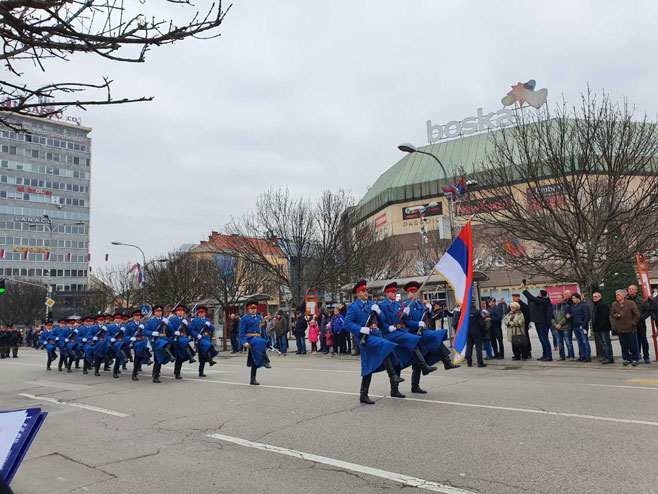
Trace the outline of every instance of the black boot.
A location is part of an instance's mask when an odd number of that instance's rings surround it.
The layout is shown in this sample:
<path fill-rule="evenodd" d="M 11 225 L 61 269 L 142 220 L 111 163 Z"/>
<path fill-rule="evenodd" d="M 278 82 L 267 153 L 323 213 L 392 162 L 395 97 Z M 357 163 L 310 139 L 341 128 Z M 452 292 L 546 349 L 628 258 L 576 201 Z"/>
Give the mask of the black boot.
<path fill-rule="evenodd" d="M 425 394 L 428 392 L 419 387 L 419 385 L 421 374 L 421 368 L 414 366 L 412 372 L 411 391 L 412 393 Z"/>
<path fill-rule="evenodd" d="M 72 373 L 71 367 L 73 362 L 73 357 L 69 357 L 69 358 L 67 362 L 66 369 L 67 367 L 67 373 Z"/>
<path fill-rule="evenodd" d="M 256 379 L 257 370 L 256 366 L 252 364 L 251 369 L 251 374 L 250 385 L 258 385 L 261 384 L 256 381 Z"/>
<path fill-rule="evenodd" d="M 142 359 L 136 358 L 134 361 L 131 379 L 133 380 L 131 381 L 138 381 L 138 372 L 140 361 Z"/>
<path fill-rule="evenodd" d="M 391 397 L 398 398 L 405 398 L 406 396 L 400 393 L 399 390 L 399 383 L 395 382 L 391 382 Z"/>
<path fill-rule="evenodd" d="M 96 357 L 94 369 L 94 376 L 100 376 L 100 369 L 101 361 L 99 357 Z"/>
<path fill-rule="evenodd" d="M 202 359 L 199 364 L 199 377 L 206 377 L 206 374 L 204 373 L 205 363 L 205 359 Z"/>
<path fill-rule="evenodd" d="M 180 375 L 182 364 L 182 360 L 178 359 L 176 359 L 174 367 L 174 375 L 175 379 L 179 380 L 182 379 L 181 375 Z"/>
<path fill-rule="evenodd" d="M 423 375 L 426 375 L 437 370 L 437 368 L 433 366 L 429 366 L 425 360 L 422 354 L 418 348 L 414 348 L 413 352 L 415 363 L 421 368 Z"/>
<path fill-rule="evenodd" d="M 444 369 L 447 370 L 458 368 L 460 367 L 460 365 L 452 363 L 450 352 L 442 343 L 439 348 L 439 352 L 441 357 L 441 359 L 444 365 Z"/>
<path fill-rule="evenodd" d="M 65 358 L 63 355 L 60 355 L 60 358 L 58 364 L 58 371 L 63 371 L 63 366 Z"/>
<path fill-rule="evenodd" d="M 261 359 L 264 367 L 269 369 L 271 368 L 269 356 L 266 353 L 266 351 L 264 351 Z"/>
<path fill-rule="evenodd" d="M 112 377 L 115 378 L 119 378 L 119 374 L 120 360 L 117 358 L 115 361 L 113 368 L 113 373 Z"/>
<path fill-rule="evenodd" d="M 83 361 L 83 374 L 88 374 L 88 364 L 86 358 Z"/>
<path fill-rule="evenodd" d="M 362 377 L 360 392 L 360 403 L 364 404 L 368 404 L 370 405 L 376 403 L 370 399 L 368 395 L 370 383 L 372 378 L 372 373 Z"/>
<path fill-rule="evenodd" d="M 49 353 L 47 363 L 47 365 L 46 369 L 49 370 L 51 370 L 51 363 L 53 359 L 52 358 Z"/>
<path fill-rule="evenodd" d="M 159 379 L 161 364 L 160 364 L 156 362 L 153 367 L 152 375 L 153 379 L 153 383 L 162 383 Z"/>
<path fill-rule="evenodd" d="M 385 368 L 390 379 L 391 383 L 399 383 L 404 382 L 404 379 L 398 376 L 392 363 L 390 357 L 388 357 L 384 360 L 383 364 Z"/>
<path fill-rule="evenodd" d="M 196 362 L 196 360 L 194 357 L 193 351 L 191 350 L 189 346 L 187 348 L 187 353 L 190 365 Z"/>
<path fill-rule="evenodd" d="M 75 368 L 78 369 L 80 368 L 79 361 L 80 363 L 80 359 L 78 358 L 76 358 L 75 363 Z"/>

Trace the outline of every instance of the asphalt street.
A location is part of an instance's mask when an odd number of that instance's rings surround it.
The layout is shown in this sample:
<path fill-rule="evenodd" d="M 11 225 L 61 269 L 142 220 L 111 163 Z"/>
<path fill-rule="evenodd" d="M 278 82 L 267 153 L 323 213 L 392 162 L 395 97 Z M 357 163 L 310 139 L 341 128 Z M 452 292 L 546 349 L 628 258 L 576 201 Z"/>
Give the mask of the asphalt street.
<path fill-rule="evenodd" d="M 50 413 L 12 484 L 15 493 L 92 493 L 96 494 L 227 493 L 372 493 L 403 489 L 458 494 L 467 493 L 631 492 L 658 493 L 655 460 L 658 456 L 658 364 L 608 368 L 595 364 L 540 365 L 536 362 L 498 361 L 486 368 L 443 369 L 423 378 L 421 385 L 429 391 L 426 395 L 409 394 L 410 373 L 400 387 L 408 399 L 389 399 L 386 375 L 376 374 L 370 391 L 377 404 L 370 406 L 358 404 L 359 360 L 349 357 L 272 355 L 273 370 L 259 370 L 260 386 L 249 386 L 245 355 L 223 355 L 205 379 L 197 376 L 196 365 L 184 367 L 185 380 L 172 380 L 172 365 L 164 366 L 162 385 L 150 382 L 150 367 L 136 384 L 125 371 L 117 380 L 108 371 L 99 376 L 45 370 L 45 352 L 23 349 L 18 359 L 0 360 L 0 408 L 4 410 L 40 406 Z"/>

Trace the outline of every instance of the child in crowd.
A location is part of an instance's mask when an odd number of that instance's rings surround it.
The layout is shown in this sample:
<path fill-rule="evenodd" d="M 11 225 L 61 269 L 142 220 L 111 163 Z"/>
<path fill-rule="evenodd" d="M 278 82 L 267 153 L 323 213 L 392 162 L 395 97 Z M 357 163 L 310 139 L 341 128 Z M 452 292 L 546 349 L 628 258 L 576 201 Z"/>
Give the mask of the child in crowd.
<path fill-rule="evenodd" d="M 317 346 L 319 330 L 317 321 L 314 315 L 309 323 L 309 329 L 308 338 L 311 345 L 312 353 L 313 355 L 317 354 Z"/>

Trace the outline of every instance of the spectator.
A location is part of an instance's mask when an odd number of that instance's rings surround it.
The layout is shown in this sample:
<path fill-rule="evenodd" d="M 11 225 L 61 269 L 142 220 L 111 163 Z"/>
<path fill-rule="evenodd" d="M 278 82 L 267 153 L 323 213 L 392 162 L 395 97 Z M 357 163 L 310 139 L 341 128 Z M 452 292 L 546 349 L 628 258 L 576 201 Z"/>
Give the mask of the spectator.
<path fill-rule="evenodd" d="M 305 318 L 303 317 L 301 312 L 297 311 L 295 314 L 294 329 L 294 335 L 296 339 L 297 352 L 295 353 L 298 354 L 304 355 L 307 353 L 306 346 L 306 331 L 308 324 Z"/>
<path fill-rule="evenodd" d="M 499 302 L 497 304 L 495 299 L 490 299 L 488 303 L 489 307 L 489 316 L 491 324 L 491 341 L 494 357 L 496 359 L 504 359 L 504 348 L 502 330 L 502 320 L 504 316 L 503 311 L 503 305 Z"/>
<path fill-rule="evenodd" d="M 288 343 L 287 339 L 288 327 L 287 321 L 283 313 L 279 311 L 276 316 L 275 329 L 275 333 L 277 341 L 277 345 L 278 349 L 282 356 L 286 356 L 287 352 Z"/>
<path fill-rule="evenodd" d="M 512 298 L 513 302 L 517 302 L 520 306 L 520 310 L 524 317 L 524 327 L 526 334 L 528 337 L 528 358 L 532 357 L 531 351 L 532 347 L 529 336 L 530 314 L 530 310 L 528 304 L 522 301 L 519 293 L 513 293 Z"/>
<path fill-rule="evenodd" d="M 489 360 L 493 359 L 492 345 L 491 344 L 492 334 L 491 327 L 492 325 L 489 312 L 488 310 L 482 310 L 481 315 L 483 319 L 482 338 L 486 356 L 483 360 Z"/>
<path fill-rule="evenodd" d="M 8 345 L 7 358 L 9 358 L 9 349 L 11 349 L 12 354 L 13 358 L 18 358 L 18 348 L 21 336 L 20 332 L 16 326 L 12 326 L 14 327 L 9 332 L 8 341 Z"/>
<path fill-rule="evenodd" d="M 319 332 L 318 324 L 314 315 L 309 324 L 309 333 L 308 337 L 311 344 L 311 350 L 313 355 L 317 354 L 317 349 L 318 351 L 317 344 L 318 340 Z"/>
<path fill-rule="evenodd" d="M 637 307 L 633 301 L 627 298 L 628 291 L 624 290 L 617 290 L 615 295 L 616 300 L 612 305 L 611 312 L 611 316 L 615 322 L 615 327 L 619 336 L 619 340 L 622 350 L 623 365 L 626 366 L 630 363 L 635 367 L 639 360 L 639 356 L 636 337 L 637 325 L 641 315 Z"/>
<path fill-rule="evenodd" d="M 318 323 L 320 333 L 319 334 L 320 347 L 319 351 L 325 354 L 327 353 L 326 335 L 327 331 L 327 325 L 329 320 L 325 311 L 324 310 L 320 313 L 319 324 Z"/>
<path fill-rule="evenodd" d="M 540 290 L 539 296 L 534 296 L 527 289 L 525 284 L 522 284 L 523 294 L 531 304 L 529 307 L 530 311 L 530 321 L 534 323 L 542 348 L 542 356 L 536 360 L 543 361 L 552 361 L 552 352 L 549 337 L 549 330 L 551 319 L 551 302 L 545 289 Z"/>
<path fill-rule="evenodd" d="M 331 331 L 332 335 L 333 345 L 332 355 L 339 353 L 339 340 L 338 335 L 344 331 L 344 316 L 342 315 L 340 307 L 334 307 L 334 315 L 331 321 Z"/>
<path fill-rule="evenodd" d="M 612 346 L 610 336 L 611 327 L 610 320 L 610 311 L 608 306 L 602 299 L 601 293 L 595 292 L 592 296 L 593 301 L 592 320 L 592 327 L 595 337 L 600 343 L 605 357 L 601 360 L 601 364 L 610 364 L 614 362 L 613 357 Z"/>
<path fill-rule="evenodd" d="M 331 320 L 330 318 L 328 323 L 327 321 L 326 330 L 326 346 L 325 355 L 329 353 L 331 350 L 331 354 L 333 358 L 334 352 L 334 342 L 333 333 L 331 329 Z"/>
<path fill-rule="evenodd" d="M 498 302 L 498 306 L 500 307 L 502 314 L 503 318 L 509 311 L 509 307 L 504 298 L 500 298 Z"/>
<path fill-rule="evenodd" d="M 649 345 L 646 334 L 646 318 L 650 317 L 651 313 L 651 306 L 643 297 L 639 295 L 637 285 L 632 285 L 628 287 L 627 295 L 627 299 L 635 303 L 640 315 L 640 318 L 636 324 L 636 333 L 638 353 L 641 351 L 643 355 L 644 363 L 649 365 L 650 363 Z"/>
<path fill-rule="evenodd" d="M 32 334 L 32 328 L 28 327 L 25 330 L 25 342 L 24 342 L 26 347 L 30 347 L 31 346 Z"/>
<path fill-rule="evenodd" d="M 269 350 L 275 348 L 276 344 L 275 321 L 273 317 L 268 313 L 265 317 L 266 325 L 265 329 L 267 338 L 269 342 L 268 347 L 269 345 Z"/>
<path fill-rule="evenodd" d="M 444 322 L 445 312 L 442 304 L 440 300 L 435 300 L 432 304 L 433 307 L 431 320 L 432 324 L 431 329 L 444 329 Z"/>
<path fill-rule="evenodd" d="M 525 318 L 521 310 L 521 305 L 517 302 L 513 301 L 510 305 L 510 310 L 504 318 L 504 323 L 507 329 L 507 339 L 512 343 L 513 360 L 527 360 L 529 358 L 529 340 L 526 329 Z"/>
<path fill-rule="evenodd" d="M 0 330 L 0 359 L 3 359 L 9 357 L 9 335 L 6 327 L 1 325 Z"/>
<path fill-rule="evenodd" d="M 570 305 L 566 303 L 562 294 L 557 294 L 557 303 L 553 306 L 552 321 L 552 326 L 556 331 L 558 335 L 559 361 L 565 361 L 565 344 L 567 348 L 566 359 L 570 360 L 570 361 L 575 359 L 572 338 L 572 332 L 570 318 Z"/>
<path fill-rule="evenodd" d="M 579 357 L 577 360 L 581 362 L 591 362 L 591 348 L 588 339 L 588 331 L 590 319 L 590 312 L 589 307 L 583 300 L 579 292 L 572 295 L 571 319 L 572 329 L 575 335 L 579 350 Z"/>
<path fill-rule="evenodd" d="M 482 353 L 482 336 L 484 328 L 484 321 L 474 301 L 472 301 L 468 324 L 468 333 L 465 359 L 466 359 L 468 367 L 472 367 L 472 356 L 473 346 L 475 346 L 476 356 L 478 367 L 486 367 L 487 365 L 483 362 Z"/>
<path fill-rule="evenodd" d="M 241 350 L 238 340 L 239 327 L 240 323 L 240 319 L 239 314 L 230 314 L 229 319 L 230 317 L 229 327 L 232 350 L 231 354 L 234 354 Z"/>

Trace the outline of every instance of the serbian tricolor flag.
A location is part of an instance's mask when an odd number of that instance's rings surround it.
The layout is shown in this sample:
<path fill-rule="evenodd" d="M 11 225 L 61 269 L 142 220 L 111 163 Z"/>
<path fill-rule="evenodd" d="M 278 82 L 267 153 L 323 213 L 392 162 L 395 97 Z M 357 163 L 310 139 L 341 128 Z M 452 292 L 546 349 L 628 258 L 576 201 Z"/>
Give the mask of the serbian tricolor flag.
<path fill-rule="evenodd" d="M 456 188 L 453 186 L 444 186 L 443 185 L 442 190 L 445 195 L 454 195 L 456 191 Z"/>
<path fill-rule="evenodd" d="M 70 262 L 71 258 L 71 253 L 67 253 L 66 257 L 66 261 L 69 262 Z"/>
<path fill-rule="evenodd" d="M 473 274 L 473 248 L 471 222 L 470 219 L 433 269 L 452 287 L 456 299 L 461 305 L 460 317 L 453 343 L 454 355 L 452 360 L 456 363 L 464 361 L 467 341 L 471 302 Z"/>
<path fill-rule="evenodd" d="M 467 186 L 464 181 L 464 178 L 462 177 L 456 188 L 459 193 L 463 195 L 464 194 L 467 192 Z"/>
<path fill-rule="evenodd" d="M 141 267 L 139 263 L 135 263 L 129 270 L 128 273 L 131 273 L 136 270 L 138 274 L 138 283 L 142 285 L 143 280 L 143 276 Z"/>
<path fill-rule="evenodd" d="M 4 255 L 5 249 L 0 249 L 0 258 L 4 258 Z"/>
<path fill-rule="evenodd" d="M 26 249 L 23 253 L 23 259 L 27 259 L 28 257 L 28 252 Z"/>

